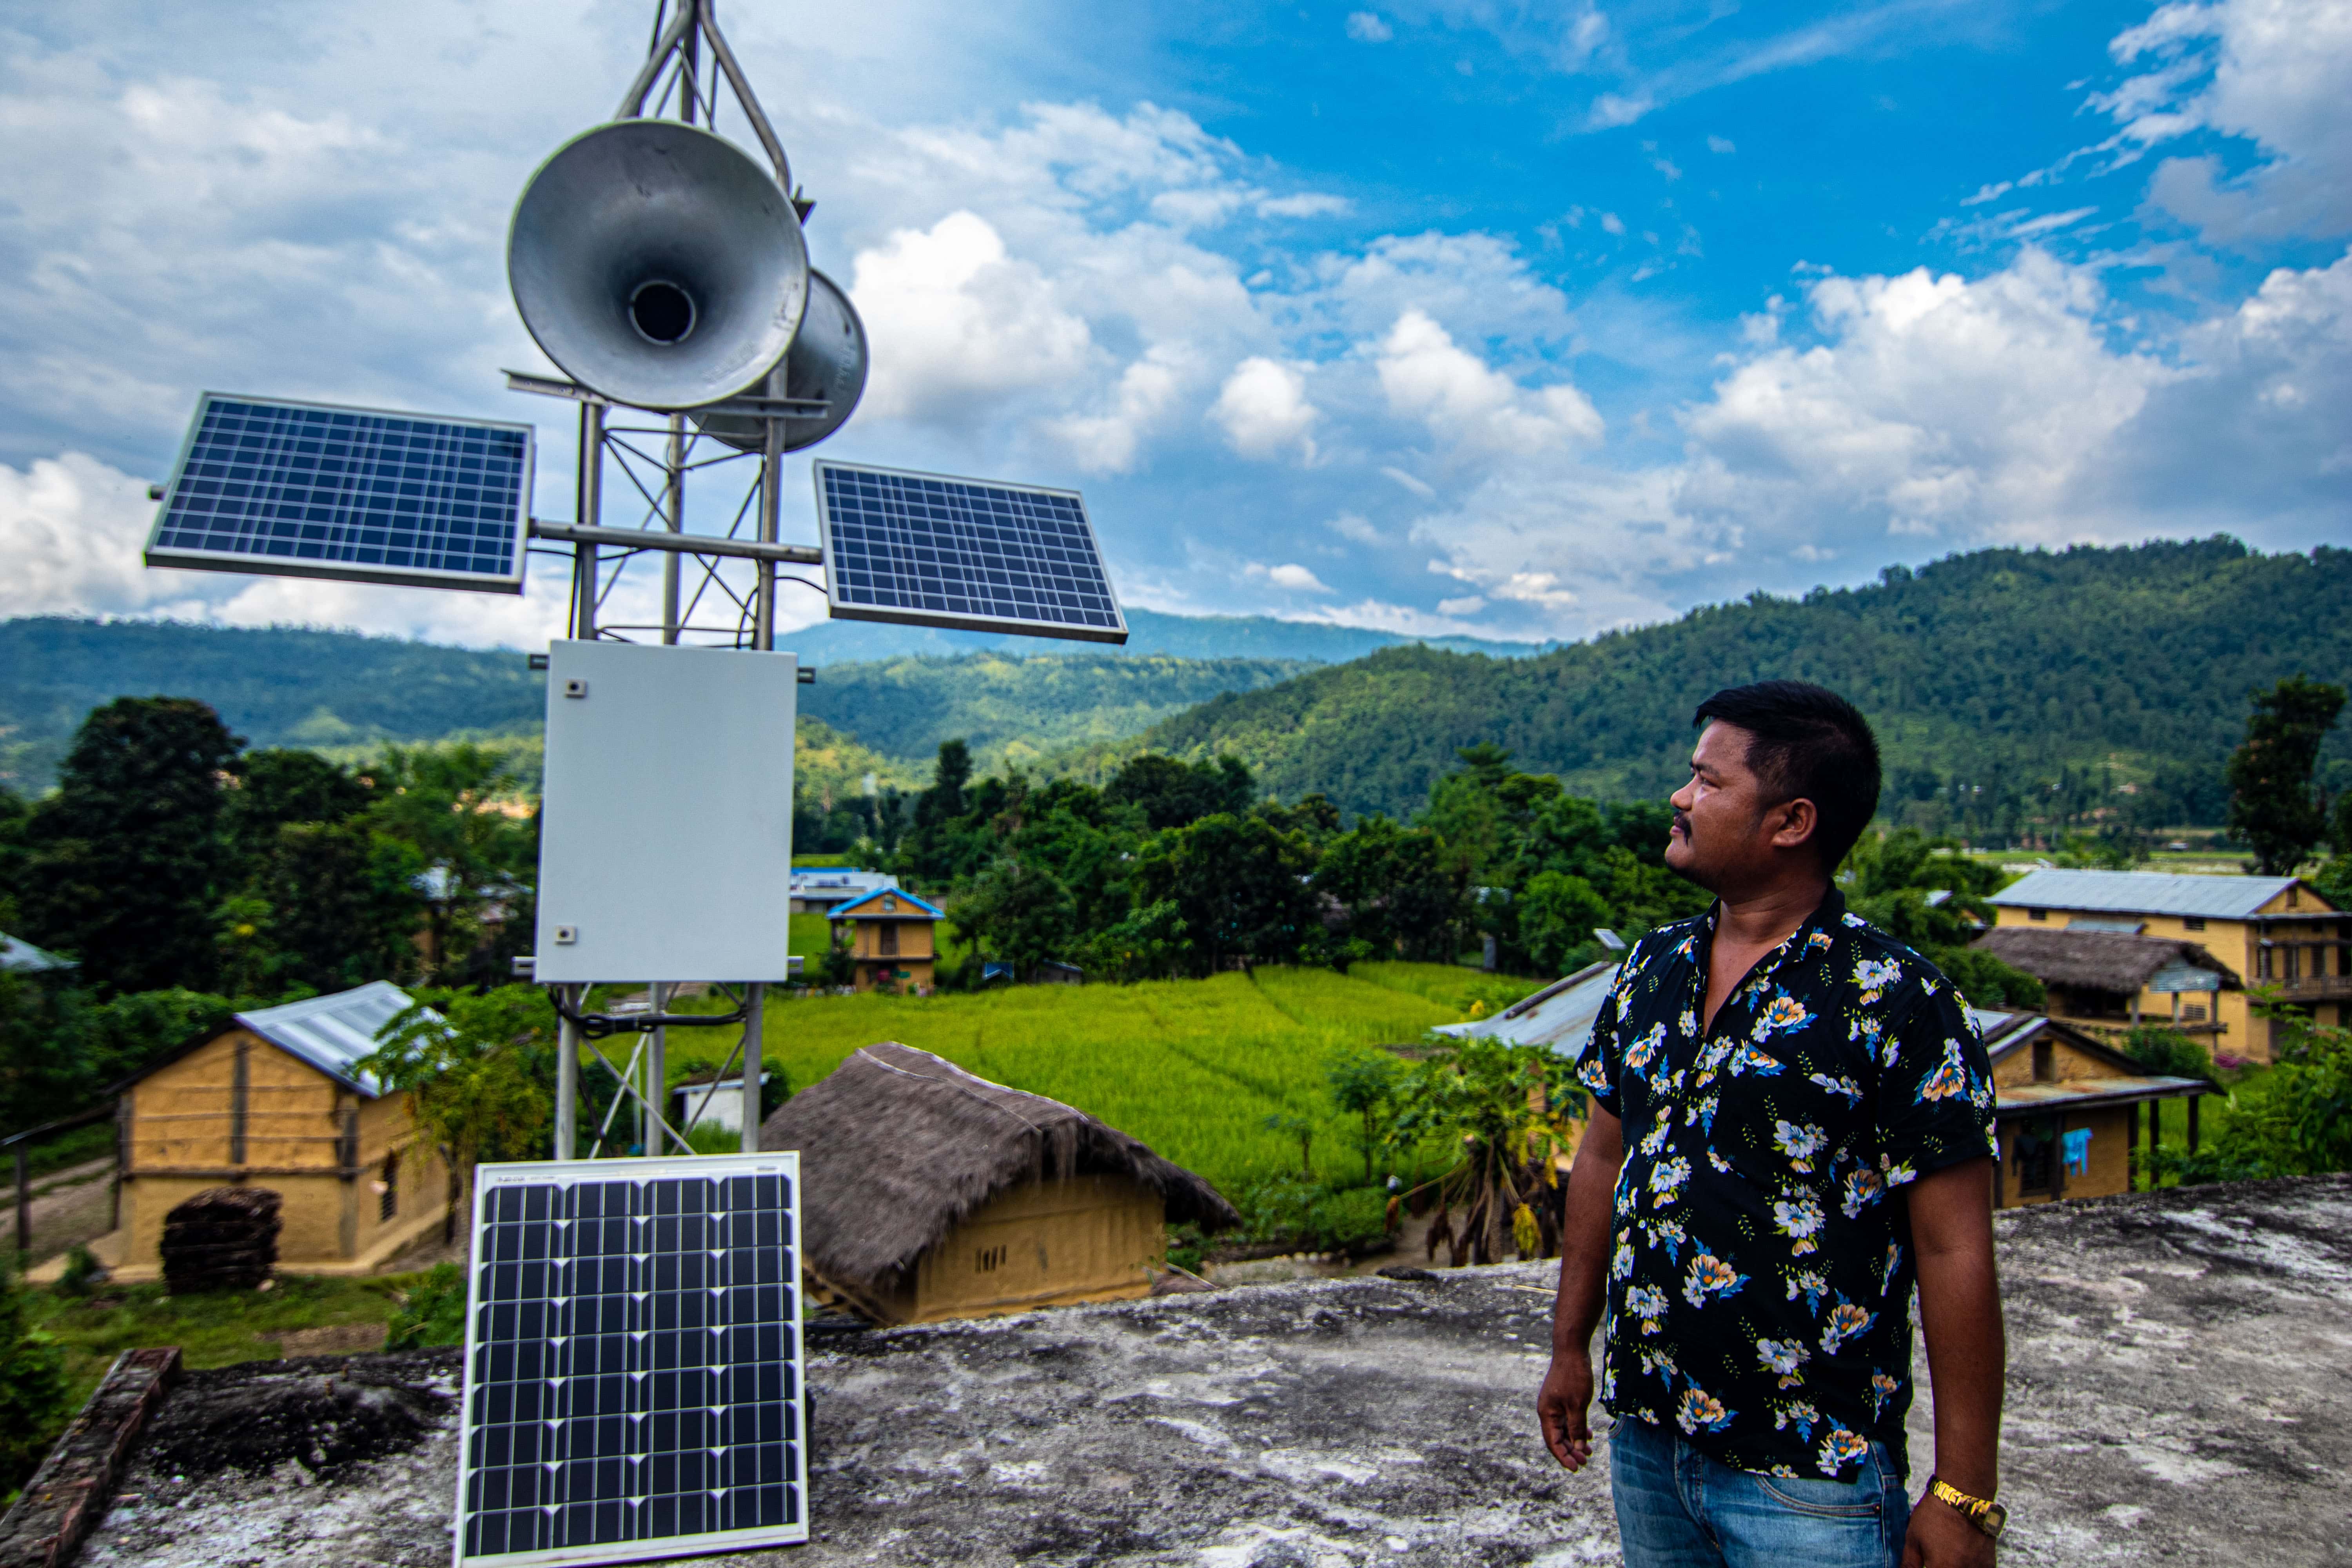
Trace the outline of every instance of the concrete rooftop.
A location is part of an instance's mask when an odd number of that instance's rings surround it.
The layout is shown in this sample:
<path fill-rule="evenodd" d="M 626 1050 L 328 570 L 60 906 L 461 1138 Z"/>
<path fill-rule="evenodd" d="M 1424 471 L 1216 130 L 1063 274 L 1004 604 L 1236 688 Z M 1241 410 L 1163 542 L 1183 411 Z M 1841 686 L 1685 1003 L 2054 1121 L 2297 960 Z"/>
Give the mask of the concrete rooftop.
<path fill-rule="evenodd" d="M 1120 1564 L 1244 1568 L 1574 1564 L 1618 1558 L 1604 1468 L 1568 1477 L 1539 1448 L 1530 1406 L 1545 1358 L 1550 1265 L 1441 1272 L 1435 1284 L 1362 1279 L 1273 1285 L 965 1324 L 812 1335 L 814 1544 L 728 1562 L 824 1568 L 837 1564 Z M 2009 1212 L 1997 1217 L 2012 1348 L 2002 1494 L 2013 1519 L 2004 1563 L 2352 1564 L 2352 1178 L 2178 1191 Z M 346 1390 L 333 1405 L 324 1374 L 447 1391 L 455 1352 L 267 1363 L 194 1374 L 165 1407 L 82 1560 L 97 1568 L 446 1563 L 455 1447 L 443 1400 Z M 273 1468 L 198 1474 L 228 1423 L 257 1428 L 273 1420 L 290 1433 Z M 1913 1412 L 1915 1490 L 1932 1458 L 1925 1398 Z M 245 1437 L 246 1461 L 268 1463 L 270 1449 Z"/>

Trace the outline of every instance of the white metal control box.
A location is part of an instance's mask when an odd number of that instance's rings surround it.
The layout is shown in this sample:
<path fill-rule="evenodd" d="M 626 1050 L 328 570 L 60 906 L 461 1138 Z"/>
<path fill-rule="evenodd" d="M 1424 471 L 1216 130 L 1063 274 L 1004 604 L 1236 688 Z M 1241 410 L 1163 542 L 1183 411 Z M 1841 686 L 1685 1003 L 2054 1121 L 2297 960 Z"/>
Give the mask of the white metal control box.
<path fill-rule="evenodd" d="M 797 660 L 793 654 L 584 641 L 551 644 L 534 978 L 541 983 L 782 981 L 787 978 Z"/>

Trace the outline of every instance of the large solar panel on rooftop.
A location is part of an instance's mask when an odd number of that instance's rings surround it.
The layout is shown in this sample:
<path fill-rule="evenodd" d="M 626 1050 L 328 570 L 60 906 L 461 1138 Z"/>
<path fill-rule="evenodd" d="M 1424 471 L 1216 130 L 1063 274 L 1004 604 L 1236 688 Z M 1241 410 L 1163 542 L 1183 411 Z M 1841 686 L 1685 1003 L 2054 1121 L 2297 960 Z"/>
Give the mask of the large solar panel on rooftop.
<path fill-rule="evenodd" d="M 818 505 L 824 526 L 830 612 L 835 617 L 1123 643 L 1129 633 L 1107 577 L 1092 528 L 1078 492 L 887 469 L 821 459 L 814 465 Z"/>
<path fill-rule="evenodd" d="M 484 1166 L 478 1174 L 456 1523 L 458 1564 L 617 1563 L 805 1542 L 809 1538 L 798 1279 L 798 1158 L 792 1152 Z"/>
<path fill-rule="evenodd" d="M 207 393 L 203 395 L 146 548 L 147 564 L 509 592 L 521 591 L 532 458 L 531 426 Z"/>

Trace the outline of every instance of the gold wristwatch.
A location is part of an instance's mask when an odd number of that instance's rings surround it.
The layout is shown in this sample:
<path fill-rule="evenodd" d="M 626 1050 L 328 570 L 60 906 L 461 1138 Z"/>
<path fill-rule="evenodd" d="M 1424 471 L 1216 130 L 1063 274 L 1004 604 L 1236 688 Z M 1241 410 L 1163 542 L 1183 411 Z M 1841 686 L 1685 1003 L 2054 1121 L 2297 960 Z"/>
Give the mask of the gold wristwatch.
<path fill-rule="evenodd" d="M 1930 1495 L 1958 1511 L 1988 1537 L 1998 1541 L 2007 1523 L 2007 1511 L 2000 1504 L 1988 1500 L 1975 1498 L 1951 1486 L 1938 1478 L 1931 1477 L 1928 1489 Z"/>

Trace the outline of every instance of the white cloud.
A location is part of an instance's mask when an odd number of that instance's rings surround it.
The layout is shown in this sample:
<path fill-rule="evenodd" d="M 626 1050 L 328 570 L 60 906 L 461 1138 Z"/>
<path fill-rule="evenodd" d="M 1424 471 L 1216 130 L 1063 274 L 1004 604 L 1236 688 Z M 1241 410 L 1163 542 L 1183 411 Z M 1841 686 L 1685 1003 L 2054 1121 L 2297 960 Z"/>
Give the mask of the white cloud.
<path fill-rule="evenodd" d="M 1374 43 L 1389 41 L 1393 36 L 1393 28 L 1377 14 L 1367 11 L 1359 11 L 1350 14 L 1346 19 L 1345 27 L 1348 37 L 1359 42 Z"/>
<path fill-rule="evenodd" d="M 1252 562 L 1244 569 L 1244 577 L 1270 582 L 1275 585 L 1290 591 L 1326 594 L 1332 592 L 1308 567 L 1295 563 L 1286 563 L 1270 566 Z"/>
<path fill-rule="evenodd" d="M 2210 154 L 2166 160 L 2151 182 L 2150 201 L 2223 245 L 2292 235 L 2335 235 L 2352 229 L 2352 117 L 2344 107 L 2352 90 L 2352 7 L 2338 0 L 2217 0 L 2161 5 L 2146 23 L 2117 35 L 2109 47 L 2118 63 L 2153 66 L 2091 102 L 2116 121 L 2129 142 L 2149 147 L 2201 130 L 2252 140 L 2267 160 L 2236 178 L 2226 175 L 2221 160 Z"/>
<path fill-rule="evenodd" d="M 1437 610 L 1442 615 L 1449 616 L 1464 616 L 1475 615 L 1485 608 L 1487 602 L 1484 596 L 1473 595 L 1469 596 L 1442 599 L 1437 603 Z"/>
<path fill-rule="evenodd" d="M 83 453 L 69 452 L 56 459 L 38 459 L 21 470 L 0 463 L 0 553 L 11 565 L 0 578 L 0 616 L 70 613 L 105 616 L 158 616 L 257 626 L 295 623 L 339 626 L 472 646 L 536 647 L 560 633 L 564 606 L 561 586 L 542 579 L 529 597 L 233 574 L 148 569 L 141 555 L 156 508 L 146 498 L 146 483 Z"/>
<path fill-rule="evenodd" d="M 1423 499 L 1432 499 L 1436 495 L 1435 488 L 1412 474 L 1392 466 L 1382 466 L 1380 469 L 1381 473 L 1409 491 Z"/>
<path fill-rule="evenodd" d="M 1457 345 L 1445 329 L 1418 309 L 1401 315 L 1379 349 L 1378 374 L 1391 413 L 1422 421 L 1443 442 L 1476 450 L 1532 454 L 1600 440 L 1605 427 L 1586 395 L 1568 384 L 1529 391 Z"/>
<path fill-rule="evenodd" d="M 1260 216 L 1303 218 L 1345 216 L 1353 209 L 1353 202 L 1346 197 L 1328 194 L 1303 193 L 1290 195 L 1264 197 L 1255 202 L 1255 210 Z"/>
<path fill-rule="evenodd" d="M 1601 226 L 1604 231 L 1615 236 L 1622 236 L 1626 231 L 1626 226 L 1621 218 L 1614 212 L 1604 212 L 1601 216 Z"/>
<path fill-rule="evenodd" d="M 1737 153 L 1736 145 L 1732 140 L 1717 134 L 1709 134 L 1706 138 L 1706 144 L 1710 152 L 1718 154 L 1731 154 Z"/>
<path fill-rule="evenodd" d="M 1341 537 L 1356 542 L 1369 544 L 1380 542 L 1380 532 L 1367 519 L 1354 512 L 1343 512 L 1327 521 L 1326 527 Z"/>
<path fill-rule="evenodd" d="M 1297 368 L 1261 355 L 1244 360 L 1226 380 L 1208 416 L 1224 431 L 1229 445 L 1242 456 L 1261 460 L 1294 454 L 1306 462 L 1313 462 L 1317 454 L 1312 432 L 1320 413 L 1306 395 L 1306 378 Z"/>
<path fill-rule="evenodd" d="M 899 230 L 884 245 L 857 255 L 851 294 L 860 312 L 869 321 L 888 322 L 888 330 L 875 338 L 869 383 L 859 412 L 870 416 L 969 425 L 986 411 L 986 399 L 1019 390 L 1065 382 L 1085 369 L 1095 347 L 1087 322 L 1061 305 L 1053 288 L 1034 264 L 1009 259 L 1003 239 L 991 223 L 968 210 L 943 216 L 927 230 Z"/>

